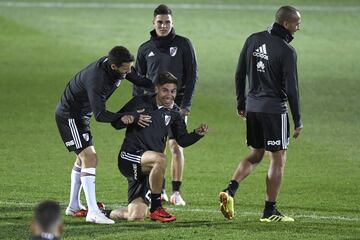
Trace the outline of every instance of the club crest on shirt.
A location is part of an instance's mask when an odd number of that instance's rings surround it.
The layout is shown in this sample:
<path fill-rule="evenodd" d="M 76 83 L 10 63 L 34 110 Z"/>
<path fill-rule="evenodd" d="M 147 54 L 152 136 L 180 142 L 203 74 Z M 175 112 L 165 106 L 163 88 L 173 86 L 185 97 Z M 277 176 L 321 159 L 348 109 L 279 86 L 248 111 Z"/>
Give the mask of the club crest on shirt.
<path fill-rule="evenodd" d="M 166 126 L 170 123 L 171 117 L 172 116 L 166 115 L 165 116 L 165 124 Z"/>
<path fill-rule="evenodd" d="M 170 55 L 173 57 L 176 55 L 177 51 L 178 48 L 176 47 L 170 47 Z"/>
<path fill-rule="evenodd" d="M 85 133 L 81 135 L 83 136 L 83 137 L 86 142 L 89 141 L 89 134 L 87 133 Z"/>

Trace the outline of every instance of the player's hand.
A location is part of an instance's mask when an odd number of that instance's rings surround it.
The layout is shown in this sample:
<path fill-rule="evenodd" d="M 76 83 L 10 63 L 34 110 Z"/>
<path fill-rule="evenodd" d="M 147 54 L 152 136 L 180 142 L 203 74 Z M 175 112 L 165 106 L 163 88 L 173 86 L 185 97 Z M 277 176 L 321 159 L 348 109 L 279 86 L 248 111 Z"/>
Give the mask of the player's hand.
<path fill-rule="evenodd" d="M 246 120 L 246 111 L 244 110 L 238 110 L 237 113 L 240 118 L 244 120 Z"/>
<path fill-rule="evenodd" d="M 300 134 L 302 129 L 303 129 L 302 125 L 301 127 L 296 128 L 294 132 L 293 136 L 295 139 L 299 137 Z"/>
<path fill-rule="evenodd" d="M 140 126 L 144 128 L 150 126 L 151 122 L 152 122 L 151 120 L 151 116 L 142 114 L 140 114 L 139 119 L 137 123 Z"/>
<path fill-rule="evenodd" d="M 191 113 L 190 112 L 188 109 L 184 108 L 180 108 L 180 114 L 182 118 L 186 118 L 184 117 L 187 116 Z"/>
<path fill-rule="evenodd" d="M 195 129 L 196 134 L 203 136 L 206 134 L 207 134 L 208 130 L 208 125 L 205 123 L 201 123 L 199 127 Z"/>
<path fill-rule="evenodd" d="M 131 115 L 123 115 L 125 116 L 121 117 L 121 121 L 126 125 L 132 124 L 134 121 L 134 117 Z"/>

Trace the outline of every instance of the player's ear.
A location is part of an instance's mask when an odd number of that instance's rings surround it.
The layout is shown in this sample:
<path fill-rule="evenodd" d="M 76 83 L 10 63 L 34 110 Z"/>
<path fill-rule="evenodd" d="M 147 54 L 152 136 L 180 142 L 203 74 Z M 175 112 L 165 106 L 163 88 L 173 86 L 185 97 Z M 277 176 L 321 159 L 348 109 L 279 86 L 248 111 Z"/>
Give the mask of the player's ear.
<path fill-rule="evenodd" d="M 158 91 L 158 86 L 155 86 L 155 92 L 157 95 Z"/>
<path fill-rule="evenodd" d="M 110 65 L 112 70 L 116 70 L 117 66 L 114 64 L 112 64 Z"/>

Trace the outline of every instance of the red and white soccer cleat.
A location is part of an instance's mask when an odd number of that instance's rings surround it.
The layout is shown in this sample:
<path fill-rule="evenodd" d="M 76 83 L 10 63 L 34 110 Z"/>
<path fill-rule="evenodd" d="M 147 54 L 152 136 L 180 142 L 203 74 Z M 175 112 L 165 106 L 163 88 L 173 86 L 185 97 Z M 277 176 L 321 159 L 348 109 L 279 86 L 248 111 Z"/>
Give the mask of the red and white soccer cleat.
<path fill-rule="evenodd" d="M 65 215 L 69 216 L 78 217 L 86 217 L 88 212 L 86 208 L 83 206 L 79 209 L 75 210 L 68 206 L 66 209 L 65 214 Z M 97 205 L 100 211 L 103 212 L 105 211 L 105 204 L 102 202 L 97 202 Z"/>
<path fill-rule="evenodd" d="M 176 220 L 176 216 L 173 215 L 168 213 L 164 208 L 160 207 L 153 212 L 151 212 L 149 216 L 151 220 L 156 221 L 164 222 L 168 222 L 175 221 Z"/>

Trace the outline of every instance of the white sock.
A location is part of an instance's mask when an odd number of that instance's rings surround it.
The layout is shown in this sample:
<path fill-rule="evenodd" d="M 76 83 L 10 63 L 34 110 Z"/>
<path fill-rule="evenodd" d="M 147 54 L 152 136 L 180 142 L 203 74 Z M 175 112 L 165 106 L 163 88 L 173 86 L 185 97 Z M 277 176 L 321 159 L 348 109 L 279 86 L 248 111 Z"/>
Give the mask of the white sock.
<path fill-rule="evenodd" d="M 88 212 L 93 212 L 99 210 L 97 204 L 95 190 L 95 178 L 96 168 L 83 168 L 81 171 L 81 181 L 84 191 L 88 207 Z"/>
<path fill-rule="evenodd" d="M 79 166 L 76 164 L 75 163 L 71 173 L 71 182 L 70 197 L 69 204 L 70 208 L 74 210 L 78 210 L 79 208 L 79 202 L 81 186 L 81 181 L 80 177 L 81 171 L 81 166 Z"/>

